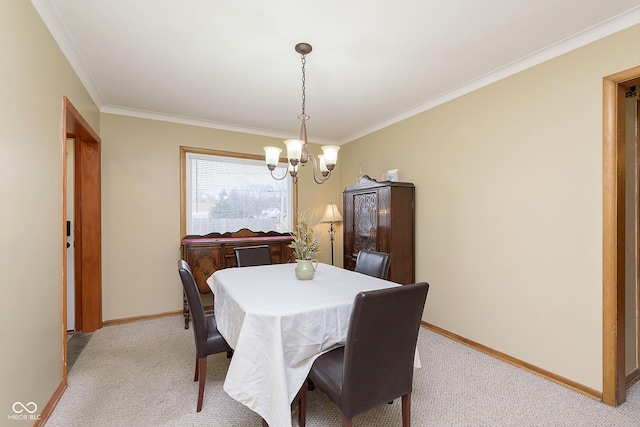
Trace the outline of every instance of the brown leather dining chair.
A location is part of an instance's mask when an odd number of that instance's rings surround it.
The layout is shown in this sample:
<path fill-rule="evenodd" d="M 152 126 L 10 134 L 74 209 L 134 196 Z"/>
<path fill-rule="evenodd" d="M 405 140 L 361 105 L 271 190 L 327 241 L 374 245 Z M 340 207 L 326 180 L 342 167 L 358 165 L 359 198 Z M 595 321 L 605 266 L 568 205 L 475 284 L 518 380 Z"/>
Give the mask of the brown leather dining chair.
<path fill-rule="evenodd" d="M 256 246 L 252 246 L 238 247 L 234 248 L 236 259 L 236 263 L 238 267 L 256 266 L 263 265 L 268 265 L 272 264 L 270 250 L 268 245 L 258 245 Z"/>
<path fill-rule="evenodd" d="M 342 427 L 351 427 L 353 417 L 401 397 L 402 401 L 402 427 L 410 427 L 411 412 L 410 408 L 416 343 L 429 286 L 426 282 L 413 284 L 359 293 L 356 297 L 349 324 L 345 346 L 334 349 L 318 357 L 313 364 L 308 377 L 342 412 Z M 306 423 L 306 410 L 307 388 L 304 383 L 300 391 L 299 426 L 304 427 Z"/>
<path fill-rule="evenodd" d="M 197 405 L 197 412 L 201 412 L 206 378 L 207 356 L 218 353 L 225 352 L 229 355 L 232 350 L 224 338 L 218 331 L 214 314 L 205 315 L 203 305 L 194 279 L 191 271 L 187 263 L 183 260 L 178 260 L 178 267 L 179 273 L 187 299 L 192 319 L 196 351 L 196 360 L 194 381 L 199 381 L 199 387 Z"/>
<path fill-rule="evenodd" d="M 387 280 L 390 266 L 390 254 L 381 252 L 362 250 L 357 255 L 354 271 L 382 279 Z"/>

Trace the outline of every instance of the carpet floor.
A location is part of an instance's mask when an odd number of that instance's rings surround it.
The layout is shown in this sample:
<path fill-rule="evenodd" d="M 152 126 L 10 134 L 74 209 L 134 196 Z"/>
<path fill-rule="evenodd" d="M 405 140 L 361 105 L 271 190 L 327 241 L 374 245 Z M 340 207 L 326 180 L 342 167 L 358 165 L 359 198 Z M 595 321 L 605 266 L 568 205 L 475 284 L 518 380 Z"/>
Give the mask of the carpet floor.
<path fill-rule="evenodd" d="M 196 413 L 197 383 L 193 381 L 195 354 L 192 330 L 184 330 L 182 315 L 101 328 L 95 332 L 68 374 L 68 387 L 46 424 L 51 427 L 102 426 L 181 426 L 260 427 L 261 418 L 249 409 L 228 396 L 222 389 L 229 362 L 224 353 L 208 357 L 207 379 L 202 412 Z M 477 426 L 508 427 L 514 426 L 621 427 L 640 427 L 640 381 L 627 391 L 627 402 L 614 408 L 422 328 L 419 335 L 418 346 L 423 367 L 415 371 L 412 398 L 412 425 L 419 427 Z M 341 426 L 340 414 L 323 393 L 316 390 L 308 393 L 307 422 L 308 427 Z M 354 418 L 354 427 L 380 427 L 401 426 L 401 405 L 397 399 L 392 405 L 385 405 Z M 291 423 L 297 427 L 297 415 L 293 414 Z"/>

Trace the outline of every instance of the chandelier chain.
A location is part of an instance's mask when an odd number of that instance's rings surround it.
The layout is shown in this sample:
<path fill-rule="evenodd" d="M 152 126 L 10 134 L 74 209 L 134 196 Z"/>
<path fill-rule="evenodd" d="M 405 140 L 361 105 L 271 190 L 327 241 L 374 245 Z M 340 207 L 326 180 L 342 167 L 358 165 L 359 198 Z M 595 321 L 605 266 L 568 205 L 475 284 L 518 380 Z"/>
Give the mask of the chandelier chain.
<path fill-rule="evenodd" d="M 305 109 L 306 99 L 305 90 L 306 76 L 305 72 L 306 60 L 306 54 L 302 54 L 301 56 L 302 70 L 302 114 L 304 117 L 305 113 Z"/>

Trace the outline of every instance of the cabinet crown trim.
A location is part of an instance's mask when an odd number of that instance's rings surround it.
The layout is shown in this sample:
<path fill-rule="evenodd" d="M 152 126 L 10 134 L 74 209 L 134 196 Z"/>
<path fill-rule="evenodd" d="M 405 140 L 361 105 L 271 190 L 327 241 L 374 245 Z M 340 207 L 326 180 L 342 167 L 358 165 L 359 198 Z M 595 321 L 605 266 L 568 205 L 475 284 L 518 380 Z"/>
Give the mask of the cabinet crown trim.
<path fill-rule="evenodd" d="M 345 188 L 344 192 L 352 191 L 363 188 L 388 187 L 388 186 L 399 187 L 410 187 L 415 188 L 414 184 L 410 182 L 386 181 L 378 181 L 372 178 L 367 175 L 363 175 L 353 186 Z"/>

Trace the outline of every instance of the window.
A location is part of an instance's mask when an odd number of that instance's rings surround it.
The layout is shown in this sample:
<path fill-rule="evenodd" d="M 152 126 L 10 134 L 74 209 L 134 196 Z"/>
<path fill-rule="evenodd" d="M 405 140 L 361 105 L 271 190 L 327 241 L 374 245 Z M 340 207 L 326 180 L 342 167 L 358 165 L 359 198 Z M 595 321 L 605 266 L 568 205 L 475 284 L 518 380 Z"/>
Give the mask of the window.
<path fill-rule="evenodd" d="M 233 232 L 246 228 L 255 231 L 267 231 L 287 232 L 292 229 L 294 190 L 292 179 L 274 180 L 263 159 L 258 156 L 209 150 L 181 147 L 183 183 L 183 229 L 187 235 L 204 235 L 214 232 L 222 233 Z M 285 172 L 286 164 L 282 163 L 273 174 L 281 177 Z"/>

